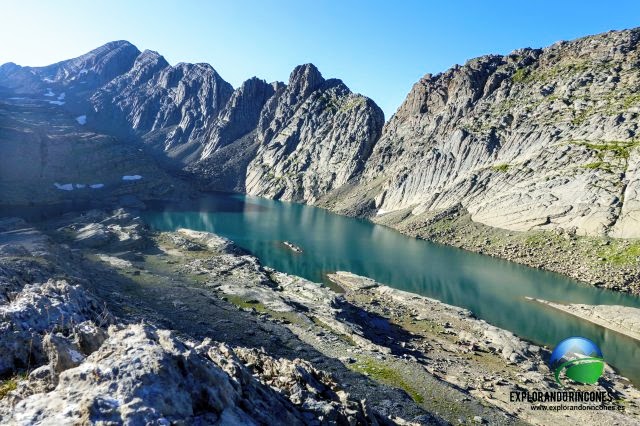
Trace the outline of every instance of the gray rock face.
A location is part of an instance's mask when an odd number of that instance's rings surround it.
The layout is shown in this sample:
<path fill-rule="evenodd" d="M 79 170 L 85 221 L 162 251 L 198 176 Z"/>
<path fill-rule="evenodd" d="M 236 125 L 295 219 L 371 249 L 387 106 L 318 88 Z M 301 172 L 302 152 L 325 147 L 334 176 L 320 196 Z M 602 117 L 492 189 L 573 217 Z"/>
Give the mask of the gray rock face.
<path fill-rule="evenodd" d="M 131 250 L 145 248 L 148 244 L 146 231 L 140 218 L 131 215 L 120 210 L 119 213 L 102 220 L 98 217 L 87 215 L 83 219 L 87 222 L 78 223 L 60 228 L 58 231 L 70 237 L 83 247 L 91 248 L 106 247 L 112 250 Z"/>
<path fill-rule="evenodd" d="M 370 100 L 360 95 L 354 94 L 339 80 L 325 80 L 313 65 L 309 64 L 295 68 L 291 75 L 288 86 L 279 91 L 266 105 L 260 118 L 257 137 L 260 143 L 255 157 L 248 166 L 246 186 L 247 193 L 281 199 L 314 203 L 323 195 L 349 181 L 361 171 L 379 135 L 384 119 L 382 111 Z"/>
<path fill-rule="evenodd" d="M 49 360 L 49 364 L 52 370 L 57 373 L 60 373 L 68 369 L 76 367 L 85 359 L 84 355 L 72 344 L 68 340 L 61 336 L 53 334 L 47 334 L 43 341 L 43 347 Z"/>
<path fill-rule="evenodd" d="M 416 83 L 399 110 L 382 129 L 384 118 L 379 108 L 369 99 L 353 93 L 339 80 L 326 80 L 312 64 L 296 67 L 287 83 L 267 83 L 253 77 L 235 91 L 208 64 L 178 64 L 172 67 L 155 51 L 140 52 L 127 42 L 113 42 L 75 59 L 40 68 L 21 67 L 11 63 L 0 66 L 0 86 L 10 94 L 43 94 L 45 90 L 68 91 L 70 112 L 90 104 L 94 112 L 87 112 L 86 121 L 105 134 L 138 138 L 154 148 L 155 153 L 197 176 L 206 189 L 239 191 L 255 195 L 317 204 L 354 215 L 370 216 L 408 209 L 416 216 L 427 211 L 439 212 L 460 204 L 476 222 L 516 231 L 560 228 L 581 235 L 606 235 L 614 237 L 640 237 L 640 143 L 637 138 L 640 108 L 638 68 L 640 29 L 607 33 L 556 44 L 543 49 L 519 49 L 506 56 L 491 55 L 477 58 L 437 75 L 427 75 Z M 38 156 L 43 136 L 11 126 L 4 133 L 27 142 L 11 148 L 22 156 Z M 0 186 L 9 193 L 15 184 L 7 179 L 0 175 Z"/>
<path fill-rule="evenodd" d="M 216 118 L 231 96 L 233 88 L 219 76 L 217 72 L 208 64 L 191 64 L 181 63 L 171 67 L 157 52 L 145 51 L 136 60 L 132 68 L 100 89 L 91 99 L 95 114 L 102 121 L 106 116 L 113 120 L 110 127 L 125 123 L 134 133 L 172 155 L 181 158 L 190 155 L 189 146 L 204 137 L 207 121 Z"/>
<path fill-rule="evenodd" d="M 48 336 L 55 331 L 68 335 L 73 333 L 75 325 L 90 321 L 97 323 L 110 321 L 110 317 L 100 306 L 96 299 L 79 286 L 60 281 L 50 280 L 44 283 L 38 283 L 26 286 L 12 301 L 0 305 L 0 374 L 7 375 L 19 369 L 27 369 L 46 362 L 52 347 L 59 347 L 65 345 L 59 338 Z M 55 362 L 56 368 L 60 369 L 71 362 L 72 356 L 67 353 Z"/>
<path fill-rule="evenodd" d="M 326 424 L 376 424 L 377 420 L 374 414 L 366 409 L 362 402 L 357 402 L 349 399 L 349 395 L 343 391 L 331 376 L 327 373 L 316 369 L 310 362 L 299 359 L 290 360 L 272 357 L 260 350 L 240 348 L 230 351 L 225 345 L 219 345 L 221 352 L 227 358 L 232 358 L 234 353 L 245 365 L 249 365 L 262 383 L 280 390 L 295 406 L 308 407 L 309 411 L 304 418 L 309 424 L 314 422 L 310 414 L 314 412 L 317 423 Z"/>
<path fill-rule="evenodd" d="M 274 198 L 314 203 L 322 196 L 346 183 L 360 172 L 380 134 L 384 119 L 382 111 L 369 99 L 353 93 L 339 80 L 325 80 L 315 66 L 307 64 L 294 68 L 287 85 L 280 83 L 267 84 L 257 79 L 248 80 L 235 92 L 225 110 L 214 124 L 200 160 L 189 166 L 190 170 L 205 180 L 204 185 L 211 189 L 232 190 Z"/>
<path fill-rule="evenodd" d="M 264 80 L 253 78 L 243 83 L 241 87 L 235 90 L 225 108 L 209 129 L 198 161 L 188 167 L 192 173 L 200 177 L 205 188 L 242 192 L 246 192 L 245 183 L 246 172 L 249 162 L 254 158 L 258 145 L 256 137 L 256 130 L 261 112 L 265 104 L 274 94 L 279 84 L 267 84 Z"/>
<path fill-rule="evenodd" d="M 267 100 L 271 98 L 275 91 L 275 85 L 269 84 L 255 77 L 244 82 L 241 87 L 234 91 L 229 101 L 211 128 L 201 158 L 205 159 L 216 151 L 240 138 L 255 129 L 260 118 L 260 114 Z"/>
<path fill-rule="evenodd" d="M 522 49 L 505 56 L 484 56 L 437 75 L 427 75 L 416 84 L 401 107 L 386 125 L 382 136 L 375 147 L 356 192 L 369 202 L 369 214 L 381 214 L 411 207 L 414 213 L 443 210 L 460 203 L 470 212 L 473 220 L 492 226 L 514 230 L 561 228 L 576 230 L 578 234 L 639 237 L 637 173 L 640 155 L 637 137 L 640 107 L 638 67 L 640 29 L 608 33 L 556 44 L 542 50 Z"/>

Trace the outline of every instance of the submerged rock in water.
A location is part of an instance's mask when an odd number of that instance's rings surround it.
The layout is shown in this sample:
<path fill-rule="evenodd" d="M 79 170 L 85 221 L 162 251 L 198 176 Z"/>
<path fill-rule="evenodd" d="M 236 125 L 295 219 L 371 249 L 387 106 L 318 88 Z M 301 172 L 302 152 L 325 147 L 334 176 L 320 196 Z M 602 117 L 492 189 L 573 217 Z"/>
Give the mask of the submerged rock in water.
<path fill-rule="evenodd" d="M 293 243 L 288 241 L 284 241 L 283 244 L 288 248 L 293 251 L 298 253 L 302 253 L 303 250 L 300 247 Z"/>

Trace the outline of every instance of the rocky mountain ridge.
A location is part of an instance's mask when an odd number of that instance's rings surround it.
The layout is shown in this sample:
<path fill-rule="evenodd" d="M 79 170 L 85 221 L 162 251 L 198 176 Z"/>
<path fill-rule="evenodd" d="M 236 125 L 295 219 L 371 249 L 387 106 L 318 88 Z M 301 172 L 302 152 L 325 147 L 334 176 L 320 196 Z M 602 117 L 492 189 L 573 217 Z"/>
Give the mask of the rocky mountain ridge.
<path fill-rule="evenodd" d="M 493 55 L 477 58 L 437 75 L 428 74 L 415 85 L 398 111 L 387 124 L 354 191 L 367 201 L 370 215 L 410 209 L 413 216 L 429 211 L 438 212 L 459 205 L 468 210 L 473 220 L 494 227 L 517 231 L 536 229 L 565 229 L 584 235 L 605 235 L 631 238 L 640 236 L 638 194 L 640 147 L 637 137 L 640 110 L 639 75 L 639 29 L 597 35 L 568 42 L 560 42 L 543 49 L 522 49 L 505 56 Z"/>
<path fill-rule="evenodd" d="M 383 113 L 370 99 L 354 94 L 338 79 L 325 80 L 315 66 L 307 64 L 294 69 L 287 84 L 277 82 L 269 83 L 254 77 L 235 90 L 208 64 L 178 64 L 172 67 L 159 53 L 148 50 L 141 52 L 127 41 L 111 42 L 78 58 L 45 67 L 36 68 L 5 64 L 0 69 L 0 86 L 13 104 L 60 92 L 61 99 L 53 101 L 58 108 L 72 115 L 79 114 L 87 128 L 125 140 L 136 140 L 143 143 L 156 158 L 173 170 L 185 167 L 199 178 L 207 189 L 232 190 L 291 200 L 312 202 L 356 176 L 362 169 L 384 123 Z"/>
<path fill-rule="evenodd" d="M 397 112 L 385 125 L 383 113 L 370 99 L 353 93 L 339 80 L 324 78 L 312 63 L 295 68 L 287 83 L 269 83 L 254 77 L 234 90 L 209 64 L 169 64 L 160 54 L 148 50 L 141 52 L 127 41 L 112 42 L 80 57 L 46 67 L 35 68 L 6 64 L 0 67 L 0 84 L 7 98 L 65 92 L 60 109 L 85 116 L 87 128 L 125 140 L 137 140 L 166 166 L 187 171 L 204 189 L 230 191 L 319 205 L 338 212 L 380 220 L 390 214 L 403 216 L 402 223 L 457 208 L 465 210 L 474 222 L 510 231 L 553 230 L 574 235 L 621 238 L 640 238 L 639 174 L 640 146 L 637 136 L 640 109 L 638 29 L 611 32 L 555 44 L 543 49 L 519 49 L 507 55 L 486 55 L 436 75 L 427 74 L 413 88 Z M 402 229 L 396 219 L 383 221 Z"/>

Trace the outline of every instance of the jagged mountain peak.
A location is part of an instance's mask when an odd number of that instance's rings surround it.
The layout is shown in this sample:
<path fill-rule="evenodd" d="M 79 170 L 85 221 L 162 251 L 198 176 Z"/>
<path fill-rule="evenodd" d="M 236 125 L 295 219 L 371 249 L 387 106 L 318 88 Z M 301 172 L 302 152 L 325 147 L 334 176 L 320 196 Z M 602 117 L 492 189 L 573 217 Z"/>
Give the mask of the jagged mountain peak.
<path fill-rule="evenodd" d="M 209 128 L 201 155 L 201 159 L 207 159 L 216 151 L 236 141 L 256 128 L 262 110 L 265 104 L 275 93 L 275 88 L 264 80 L 253 77 L 243 82 L 241 86 L 234 91 L 225 107 Z"/>
<path fill-rule="evenodd" d="M 253 93 L 259 92 L 269 92 L 267 99 L 277 91 L 277 86 L 272 83 L 267 83 L 266 80 L 253 76 L 242 83 L 234 92 L 229 102 L 228 108 L 237 99 L 241 96 Z M 283 85 L 279 87 L 285 87 Z"/>
<path fill-rule="evenodd" d="M 140 54 L 140 51 L 135 45 L 130 42 L 126 40 L 114 40 L 106 43 L 78 57 L 79 58 L 86 56 L 103 54 L 107 52 L 120 51 L 128 50 L 132 51 L 136 51 Z"/>
<path fill-rule="evenodd" d="M 65 60 L 46 66 L 41 67 L 19 66 L 14 64 L 4 67 L 0 73 L 0 85 L 12 89 L 19 93 L 33 94 L 42 92 L 45 88 L 51 85 L 63 86 L 68 95 L 78 91 L 85 92 L 94 90 L 129 70 L 140 53 L 137 47 L 126 41 L 113 41 L 101 46 L 75 58 Z"/>
<path fill-rule="evenodd" d="M 93 50 L 104 49 L 115 49 L 125 47 L 132 47 L 137 48 L 134 44 L 126 40 L 115 40 L 108 42 L 101 46 Z"/>
<path fill-rule="evenodd" d="M 216 74 L 219 74 L 212 65 L 208 63 L 197 63 L 179 62 L 173 67 L 188 70 L 199 70 Z"/>
<path fill-rule="evenodd" d="M 116 77 L 120 73 L 126 71 L 126 67 L 131 65 L 140 52 L 138 48 L 127 41 L 122 40 L 107 43 L 101 46 L 75 58 L 57 63 L 43 68 L 44 70 L 53 69 L 60 73 L 60 68 L 64 71 L 80 71 L 82 70 L 93 71 L 97 73 L 105 72 L 107 73 L 100 76 L 105 80 Z M 109 65 L 117 64 L 122 66 L 109 69 Z"/>
<path fill-rule="evenodd" d="M 140 54 L 140 50 L 133 44 L 125 40 L 118 40 L 109 42 L 78 56 L 74 58 L 65 60 L 43 67 L 27 67 L 36 70 L 40 70 L 46 72 L 52 70 L 75 68 L 82 66 L 87 69 L 102 62 L 117 59 L 122 60 L 124 59 L 129 60 L 136 57 Z"/>
<path fill-rule="evenodd" d="M 223 80 L 219 73 L 209 64 L 205 63 L 197 63 L 195 64 L 182 62 L 173 66 L 169 66 L 162 70 L 159 79 L 160 84 L 164 87 L 173 87 L 182 81 L 197 81 L 203 78 L 210 78 L 228 86 L 230 93 L 233 89 L 227 82 Z"/>
<path fill-rule="evenodd" d="M 166 64 L 167 67 L 169 64 L 163 56 L 156 51 L 146 49 L 136 58 L 136 62 L 146 63 L 147 62 L 162 62 Z"/>
<path fill-rule="evenodd" d="M 21 68 L 20 66 L 13 62 L 8 62 L 1 65 L 0 66 L 0 83 L 1 83 L 3 79 L 7 79 L 10 75 L 20 70 Z"/>
<path fill-rule="evenodd" d="M 306 96 L 316 89 L 325 81 L 322 75 L 316 66 L 310 63 L 308 63 L 295 67 L 290 76 L 288 85 L 289 91 L 297 93 L 303 96 Z"/>
<path fill-rule="evenodd" d="M 20 66 L 13 62 L 8 62 L 1 65 L 0 66 L 0 72 L 7 70 L 14 70 L 20 68 Z"/>
<path fill-rule="evenodd" d="M 244 87 L 249 86 L 256 84 L 269 84 L 265 82 L 267 81 L 256 76 L 254 76 L 249 78 L 242 83 L 240 87 Z"/>

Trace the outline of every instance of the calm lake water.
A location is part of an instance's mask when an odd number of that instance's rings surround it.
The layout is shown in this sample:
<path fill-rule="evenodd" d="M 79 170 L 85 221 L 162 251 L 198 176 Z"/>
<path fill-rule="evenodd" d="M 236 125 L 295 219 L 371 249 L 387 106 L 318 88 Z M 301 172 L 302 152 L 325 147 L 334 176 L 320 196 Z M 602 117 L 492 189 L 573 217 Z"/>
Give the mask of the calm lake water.
<path fill-rule="evenodd" d="M 152 228 L 163 231 L 174 230 L 181 227 L 211 232 L 227 237 L 259 258 L 264 265 L 317 282 L 325 282 L 325 273 L 340 270 L 353 272 L 400 289 L 437 299 L 449 304 L 467 308 L 478 317 L 536 343 L 552 347 L 568 336 L 584 336 L 599 344 L 607 363 L 640 386 L 640 342 L 527 300 L 526 296 L 564 303 L 613 304 L 640 307 L 640 298 L 589 286 L 557 274 L 541 271 L 505 261 L 404 236 L 394 230 L 362 220 L 340 216 L 319 208 L 240 195 L 215 194 L 194 202 L 175 204 L 151 204 L 143 216 Z M 292 252 L 280 243 L 286 240 L 295 243 L 305 251 L 301 254 Z"/>

